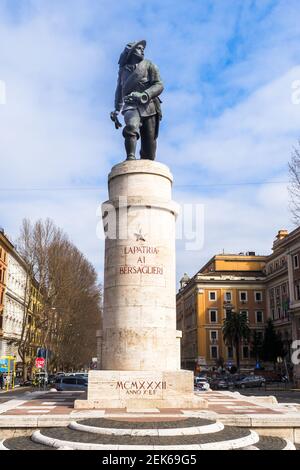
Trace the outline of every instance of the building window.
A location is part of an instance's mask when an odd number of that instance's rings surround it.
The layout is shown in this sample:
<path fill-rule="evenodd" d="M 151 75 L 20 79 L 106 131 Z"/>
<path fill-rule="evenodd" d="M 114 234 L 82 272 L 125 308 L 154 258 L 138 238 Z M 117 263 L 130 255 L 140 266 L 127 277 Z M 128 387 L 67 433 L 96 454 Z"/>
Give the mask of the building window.
<path fill-rule="evenodd" d="M 281 309 L 279 306 L 277 309 L 278 317 L 276 318 L 280 319 L 281 317 Z"/>
<path fill-rule="evenodd" d="M 217 310 L 210 310 L 209 313 L 210 323 L 216 323 L 217 321 Z"/>
<path fill-rule="evenodd" d="M 262 300 L 262 292 L 258 291 L 256 292 L 255 293 L 255 301 L 257 302 L 261 302 Z"/>
<path fill-rule="evenodd" d="M 299 260 L 298 255 L 294 255 L 293 257 L 294 269 L 298 269 L 299 267 Z"/>
<path fill-rule="evenodd" d="M 233 347 L 229 346 L 227 349 L 228 360 L 229 359 L 233 359 Z"/>
<path fill-rule="evenodd" d="M 232 310 L 230 309 L 225 309 L 225 317 L 227 320 L 232 312 Z"/>
<path fill-rule="evenodd" d="M 286 284 L 283 284 L 282 286 L 282 290 L 283 294 L 286 294 Z"/>
<path fill-rule="evenodd" d="M 259 343 L 262 343 L 263 342 L 263 338 L 264 334 L 263 331 L 257 330 L 255 330 L 256 332 L 257 339 Z"/>
<path fill-rule="evenodd" d="M 209 292 L 209 300 L 212 301 L 216 301 L 217 295 L 216 297 L 216 293 L 214 290 L 213 292 Z"/>
<path fill-rule="evenodd" d="M 272 320 L 275 320 L 275 309 L 272 309 Z"/>
<path fill-rule="evenodd" d="M 227 302 L 231 302 L 232 300 L 232 293 L 230 292 L 225 292 L 225 296 L 223 297 L 225 297 L 225 301 Z"/>
<path fill-rule="evenodd" d="M 243 357 L 244 359 L 248 359 L 249 357 L 249 347 L 247 346 L 243 346 Z"/>
<path fill-rule="evenodd" d="M 218 331 L 212 330 L 210 332 L 210 340 L 213 341 L 217 341 L 218 339 Z"/>
<path fill-rule="evenodd" d="M 263 312 L 261 311 L 256 311 L 256 323 L 263 323 Z"/>
<path fill-rule="evenodd" d="M 248 298 L 247 293 L 246 291 L 243 291 L 239 293 L 240 301 L 243 302 L 247 302 Z"/>
<path fill-rule="evenodd" d="M 295 294 L 296 300 L 300 300 L 300 286 L 299 281 L 295 286 Z"/>
<path fill-rule="evenodd" d="M 217 359 L 218 357 L 218 347 L 216 346 L 212 346 L 211 345 L 210 350 L 211 359 Z"/>

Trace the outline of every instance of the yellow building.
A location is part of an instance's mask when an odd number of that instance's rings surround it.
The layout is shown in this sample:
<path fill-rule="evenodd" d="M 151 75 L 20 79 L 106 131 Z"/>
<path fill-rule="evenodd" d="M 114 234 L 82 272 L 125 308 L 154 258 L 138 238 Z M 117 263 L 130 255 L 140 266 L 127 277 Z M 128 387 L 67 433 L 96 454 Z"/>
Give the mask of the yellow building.
<path fill-rule="evenodd" d="M 32 369 L 34 364 L 34 361 L 37 356 L 37 350 L 42 346 L 42 342 L 41 335 L 42 337 L 41 324 L 41 317 L 43 305 L 43 300 L 38 283 L 33 279 L 31 279 L 30 286 L 30 292 L 28 302 L 27 322 L 28 334 L 28 347 L 26 357 L 26 362 L 27 368 L 29 375 L 32 373 Z"/>
<path fill-rule="evenodd" d="M 4 303 L 6 286 L 6 282 L 7 260 L 8 259 L 7 252 L 7 245 L 6 238 L 0 229 L 0 357 L 2 354 L 2 346 L 1 348 L 2 341 L 1 339 L 3 335 L 3 315 Z"/>
<path fill-rule="evenodd" d="M 229 309 L 238 312 L 246 311 L 248 317 L 251 330 L 256 330 L 262 339 L 266 318 L 265 270 L 266 258 L 251 252 L 246 254 L 224 254 L 214 256 L 191 280 L 186 274 L 181 281 L 181 287 L 177 295 L 177 329 L 183 332 L 181 350 L 182 368 L 194 370 L 199 366 L 216 366 L 221 359 L 230 366 L 235 363 L 234 350 L 224 344 L 222 333 L 223 321 Z M 241 366 L 247 367 L 255 364 L 255 359 L 251 353 L 251 342 L 245 342 L 241 346 Z"/>

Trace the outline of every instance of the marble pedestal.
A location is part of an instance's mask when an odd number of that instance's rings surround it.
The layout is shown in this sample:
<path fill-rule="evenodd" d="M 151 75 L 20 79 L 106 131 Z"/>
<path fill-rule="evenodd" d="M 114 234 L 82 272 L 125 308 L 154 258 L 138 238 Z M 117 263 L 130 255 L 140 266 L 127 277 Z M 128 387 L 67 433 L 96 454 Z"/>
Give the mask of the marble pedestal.
<path fill-rule="evenodd" d="M 109 199 L 102 207 L 104 230 L 106 234 L 105 249 L 104 299 L 102 340 L 101 351 L 101 371 L 89 372 L 88 400 L 75 402 L 75 408 L 147 408 L 157 407 L 161 408 L 196 407 L 205 406 L 205 401 L 195 398 L 193 391 L 193 372 L 180 370 L 180 344 L 181 332 L 176 330 L 175 232 L 175 222 L 177 214 L 177 204 L 172 201 L 171 191 L 173 178 L 167 166 L 160 163 L 147 160 L 135 160 L 121 163 L 113 167 L 108 179 Z"/>

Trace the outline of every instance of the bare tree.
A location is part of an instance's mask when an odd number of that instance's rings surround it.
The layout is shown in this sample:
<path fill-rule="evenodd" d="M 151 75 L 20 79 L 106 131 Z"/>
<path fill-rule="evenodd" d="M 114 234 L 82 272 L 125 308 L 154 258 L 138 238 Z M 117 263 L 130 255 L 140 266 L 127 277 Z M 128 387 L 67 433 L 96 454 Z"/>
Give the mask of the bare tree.
<path fill-rule="evenodd" d="M 36 327 L 40 332 L 44 332 L 43 323 L 43 318 L 47 309 L 46 299 L 42 292 L 44 293 L 47 276 L 47 251 L 49 246 L 59 231 L 49 219 L 44 222 L 40 221 L 33 225 L 26 218 L 22 224 L 19 238 L 17 242 L 18 251 L 26 262 L 26 280 L 24 296 L 24 305 L 22 329 L 20 338 L 17 342 L 18 347 L 18 351 L 22 361 L 23 375 L 24 380 L 27 374 L 27 367 L 33 365 L 33 358 L 29 353 L 31 348 L 35 346 L 32 336 L 32 326 L 34 322 Z M 34 296 L 37 301 L 40 299 L 40 309 L 36 309 L 36 305 L 33 304 Z M 33 316 L 33 323 L 31 321 Z"/>
<path fill-rule="evenodd" d="M 44 221 L 39 220 L 33 226 L 27 219 L 23 223 L 19 244 L 19 249 L 29 266 L 30 275 L 37 280 L 42 299 L 42 307 L 35 320 L 40 334 L 40 345 L 51 351 L 50 362 L 55 369 L 67 369 L 87 367 L 92 357 L 96 355 L 96 332 L 99 328 L 101 315 L 101 289 L 97 284 L 97 276 L 94 268 L 68 238 L 61 229 L 57 228 L 51 220 Z M 27 351 L 30 338 L 27 333 L 28 329 L 27 325 L 28 312 L 24 317 L 24 332 L 19 348 Z"/>
<path fill-rule="evenodd" d="M 290 180 L 288 188 L 290 197 L 290 208 L 293 216 L 293 220 L 296 225 L 300 225 L 300 140 L 298 143 L 298 147 L 294 148 L 291 159 L 289 163 L 289 172 Z"/>

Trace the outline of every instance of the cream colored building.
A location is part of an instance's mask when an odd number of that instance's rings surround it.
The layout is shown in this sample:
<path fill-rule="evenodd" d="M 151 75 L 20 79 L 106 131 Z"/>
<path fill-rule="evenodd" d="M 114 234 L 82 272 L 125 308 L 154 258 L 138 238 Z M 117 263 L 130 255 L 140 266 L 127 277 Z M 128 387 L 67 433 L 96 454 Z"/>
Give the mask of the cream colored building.
<path fill-rule="evenodd" d="M 300 227 L 290 233 L 285 230 L 280 230 L 273 245 L 273 253 L 268 259 L 266 268 L 267 274 L 268 304 L 268 312 L 274 323 L 276 330 L 280 333 L 282 341 L 284 342 L 287 353 L 287 359 L 290 360 L 294 350 L 292 346 L 294 341 L 299 341 L 300 347 Z M 300 365 L 295 363 L 293 366 L 293 375 L 295 384 L 300 386 Z M 298 356 L 300 360 L 300 352 Z"/>
<path fill-rule="evenodd" d="M 19 360 L 17 343 L 15 342 L 21 338 L 24 315 L 26 288 L 27 277 L 26 270 L 26 265 L 22 258 L 18 254 L 14 249 L 8 252 L 8 261 L 5 298 L 3 316 L 3 334 L 1 355 L 9 355 L 16 356 L 18 362 Z"/>

